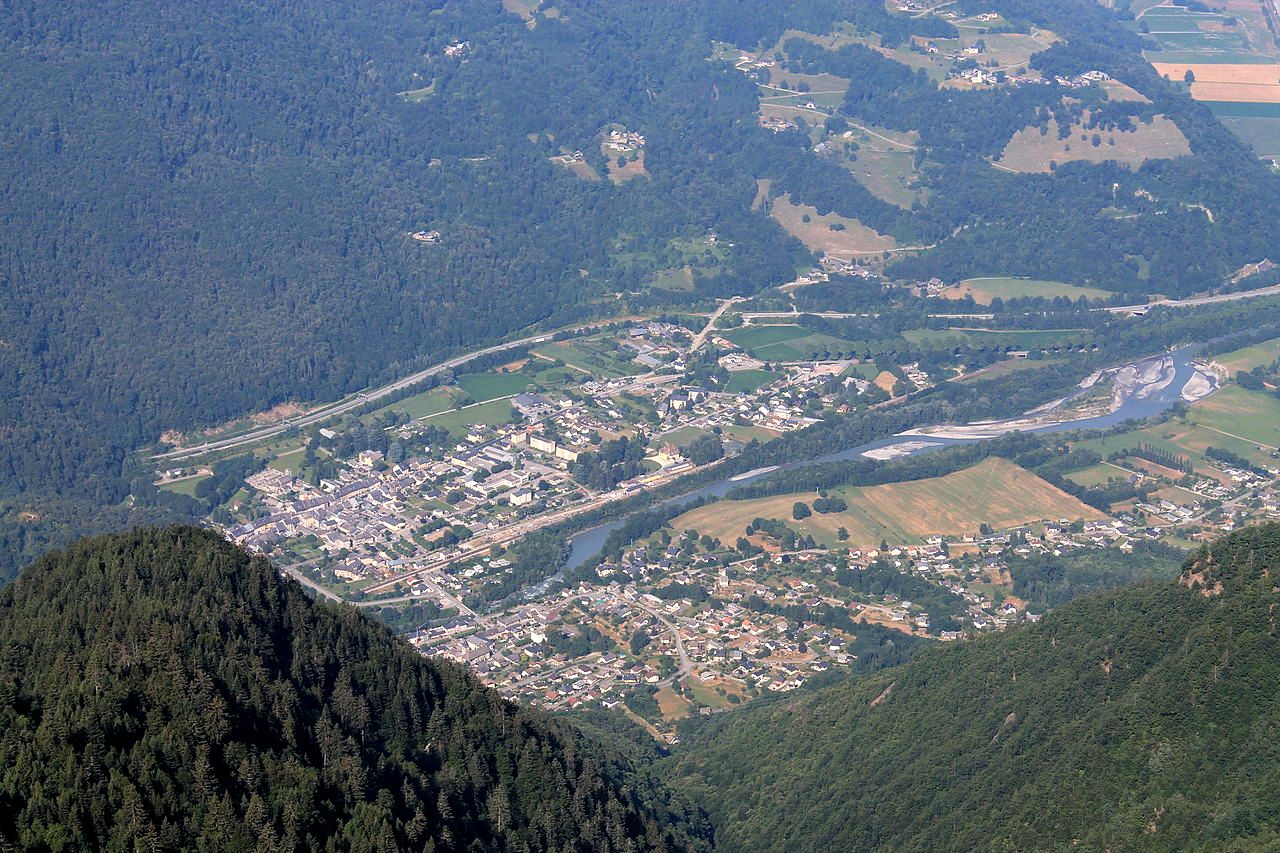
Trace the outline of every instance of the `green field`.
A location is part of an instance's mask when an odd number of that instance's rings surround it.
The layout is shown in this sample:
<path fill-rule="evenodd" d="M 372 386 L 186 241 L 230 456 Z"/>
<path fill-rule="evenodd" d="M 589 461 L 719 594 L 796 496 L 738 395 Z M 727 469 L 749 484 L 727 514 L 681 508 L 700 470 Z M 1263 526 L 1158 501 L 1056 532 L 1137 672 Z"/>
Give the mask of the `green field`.
<path fill-rule="evenodd" d="M 684 426 L 662 435 L 660 440 L 664 443 L 668 442 L 679 448 L 687 447 L 690 443 L 704 435 L 708 434 L 711 430 L 690 426 Z"/>
<path fill-rule="evenodd" d="M 1206 428 L 1272 449 L 1280 448 L 1280 399 L 1265 393 L 1246 390 L 1235 385 L 1229 385 L 1217 393 L 1191 407 L 1189 418 Z"/>
<path fill-rule="evenodd" d="M 749 326 L 726 333 L 725 337 L 757 358 L 768 361 L 797 361 L 806 360 L 827 353 L 847 352 L 854 347 L 852 342 L 821 333 L 812 332 L 798 325 L 771 325 L 767 326 Z"/>
<path fill-rule="evenodd" d="M 1084 469 L 1066 474 L 1067 478 L 1082 486 L 1089 487 L 1104 485 L 1111 479 L 1125 477 L 1126 473 L 1111 465 L 1100 463 Z"/>
<path fill-rule="evenodd" d="M 804 337 L 809 334 L 808 330 L 796 325 L 784 325 L 760 326 L 752 325 L 728 332 L 723 336 L 745 350 L 752 350 L 758 347 L 782 343 Z"/>
<path fill-rule="evenodd" d="M 978 304 L 988 305 L 997 297 L 1003 300 L 1020 297 L 1041 297 L 1051 299 L 1063 296 L 1075 301 L 1081 298 L 1092 299 L 1106 299 L 1112 296 L 1111 292 L 1097 288 L 1074 285 L 1062 282 L 1012 277 L 980 277 L 965 280 L 941 292 L 945 298 L 960 299 L 969 294 Z"/>
<path fill-rule="evenodd" d="M 849 505 L 845 512 L 825 514 L 816 513 L 799 522 L 792 519 L 792 505 L 797 501 L 812 501 L 813 493 L 801 493 L 741 501 L 721 501 L 697 508 L 671 521 L 674 530 L 692 529 L 730 543 L 743 535 L 746 526 L 756 517 L 780 519 L 802 534 L 810 534 L 820 543 L 836 546 L 841 526 L 849 532 L 848 546 L 875 548 L 882 539 L 895 544 L 916 544 L 928 535 L 975 532 L 984 521 L 999 529 L 1046 519 L 1096 519 L 1104 516 L 1031 473 L 1003 459 L 990 458 L 970 468 L 941 477 L 869 487 L 834 489 Z"/>
<path fill-rule="evenodd" d="M 432 425 L 445 429 L 455 436 L 465 435 L 471 424 L 484 424 L 494 426 L 507 423 L 511 420 L 514 410 L 510 400 L 504 399 L 479 404 L 456 411 L 449 411 L 423 419 Z"/>
<path fill-rule="evenodd" d="M 192 477 L 176 481 L 159 486 L 158 488 L 172 493 L 186 495 L 193 498 L 196 497 L 196 489 L 199 483 L 209 478 L 207 475 Z"/>
<path fill-rule="evenodd" d="M 453 407 L 453 393 L 451 389 L 445 388 L 435 388 L 406 398 L 367 415 L 361 419 L 367 422 L 371 421 L 377 414 L 390 410 L 402 411 L 411 418 L 417 419 L 426 417 L 447 411 Z"/>
<path fill-rule="evenodd" d="M 763 386 L 772 383 L 780 378 L 780 374 L 773 372 L 752 369 L 733 372 L 724 390 L 728 393 L 751 393 Z"/>
<path fill-rule="evenodd" d="M 1230 451 L 1257 464 L 1266 464 L 1269 455 L 1267 451 L 1258 449 L 1256 444 L 1217 432 L 1191 419 L 1185 421 L 1173 420 L 1139 430 L 1078 443 L 1078 447 L 1096 451 L 1105 458 L 1114 453 L 1135 449 L 1143 443 L 1190 459 L 1196 474 L 1213 477 L 1214 470 L 1203 457 L 1204 451 L 1211 446 Z M 1198 408 L 1203 405 L 1203 401 L 1191 407 L 1193 416 Z"/>
<path fill-rule="evenodd" d="M 723 436 L 747 443 L 754 440 L 764 443 L 778 437 L 779 433 L 775 431 L 755 426 L 728 425 L 724 427 L 722 432 Z"/>
<path fill-rule="evenodd" d="M 282 453 L 277 454 L 275 459 L 268 463 L 268 467 L 273 469 L 292 473 L 296 473 L 304 456 L 305 448 L 301 447 Z"/>
<path fill-rule="evenodd" d="M 1226 367 L 1233 374 L 1242 371 L 1248 371 L 1261 366 L 1269 365 L 1280 358 L 1280 338 L 1217 356 L 1214 360 Z"/>
<path fill-rule="evenodd" d="M 483 402 L 524 392 L 534 382 L 533 378 L 522 373 L 481 373 L 460 375 L 457 379 L 457 384 L 477 402 Z"/>
<path fill-rule="evenodd" d="M 872 381 L 880 374 L 880 369 L 873 363 L 865 363 L 853 364 L 844 370 L 843 376 L 856 376 L 868 381 Z"/>
<path fill-rule="evenodd" d="M 892 146 L 864 133 L 859 149 L 846 159 L 845 165 L 857 180 L 878 198 L 904 209 L 910 209 L 914 202 L 926 203 L 928 194 L 919 186 L 920 171 L 915 168 L 915 152 L 911 149 Z"/>
<path fill-rule="evenodd" d="M 568 342 L 558 342 L 541 345 L 534 349 L 533 353 L 552 359 L 558 359 L 579 370 L 601 379 L 616 378 L 644 373 L 644 369 L 628 360 L 621 358 L 614 350 L 612 342 L 599 339 L 585 339 Z"/>
<path fill-rule="evenodd" d="M 939 346 L 1009 347 L 1016 350 L 1027 350 L 1060 346 L 1070 343 L 1080 343 L 1087 340 L 1087 333 L 1081 330 L 1034 330 L 919 329 L 903 331 L 902 336 L 912 343 Z"/>
<path fill-rule="evenodd" d="M 985 381 L 1019 372 L 1033 370 L 1061 363 L 1063 359 L 1044 358 L 1039 360 L 1027 359 L 1009 359 L 998 362 L 983 371 L 959 380 L 961 382 Z"/>

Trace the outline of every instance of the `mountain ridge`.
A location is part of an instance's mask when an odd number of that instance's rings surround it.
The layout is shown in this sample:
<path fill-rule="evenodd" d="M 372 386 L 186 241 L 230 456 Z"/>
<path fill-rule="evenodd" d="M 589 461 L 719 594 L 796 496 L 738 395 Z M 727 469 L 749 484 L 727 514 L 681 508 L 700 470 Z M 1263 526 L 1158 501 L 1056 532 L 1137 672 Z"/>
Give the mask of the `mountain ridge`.
<path fill-rule="evenodd" d="M 175 527 L 88 539 L 39 561 L 0 594 L 0 635 L 5 637 L 0 683 L 0 840 L 21 849 L 156 847 L 161 849 L 492 850 L 692 850 L 705 843 L 679 828 L 684 821 L 653 798 L 656 787 L 620 761 L 539 712 L 507 702 L 452 663 L 426 659 L 350 608 L 313 603 L 294 583 L 282 580 L 264 558 L 251 557 L 208 531 Z"/>

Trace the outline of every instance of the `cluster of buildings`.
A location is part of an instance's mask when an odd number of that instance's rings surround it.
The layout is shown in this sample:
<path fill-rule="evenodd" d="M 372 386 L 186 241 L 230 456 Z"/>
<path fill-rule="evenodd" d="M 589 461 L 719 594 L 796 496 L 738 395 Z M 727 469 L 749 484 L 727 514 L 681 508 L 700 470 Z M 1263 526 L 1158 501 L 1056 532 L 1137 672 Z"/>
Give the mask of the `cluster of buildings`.
<path fill-rule="evenodd" d="M 646 141 L 644 136 L 640 133 L 629 131 L 624 128 L 616 128 L 609 131 L 602 145 L 605 151 L 616 155 L 631 154 L 643 150 Z"/>

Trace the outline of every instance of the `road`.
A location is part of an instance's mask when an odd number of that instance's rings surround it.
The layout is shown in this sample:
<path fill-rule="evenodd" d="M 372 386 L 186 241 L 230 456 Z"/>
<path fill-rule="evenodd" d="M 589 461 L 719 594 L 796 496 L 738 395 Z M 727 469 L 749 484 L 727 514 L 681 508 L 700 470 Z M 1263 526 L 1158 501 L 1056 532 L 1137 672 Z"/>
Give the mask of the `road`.
<path fill-rule="evenodd" d="M 743 297 L 733 297 L 724 301 L 711 315 L 705 327 L 694 338 L 690 346 L 690 352 L 696 352 L 701 348 L 714 330 L 715 324 L 723 314 L 727 311 L 729 307 L 738 302 L 743 301 Z"/>
<path fill-rule="evenodd" d="M 649 607 L 637 601 L 632 601 L 636 606 L 660 621 L 664 626 L 670 630 L 674 637 L 679 664 L 677 671 L 672 675 L 658 683 L 658 687 L 667 686 L 689 675 L 692 671 L 693 665 L 686 652 L 682 635 L 677 625 L 660 612 Z"/>
<path fill-rule="evenodd" d="M 265 426 L 231 437 L 154 455 L 149 458 L 159 461 L 180 461 L 219 451 L 234 449 L 275 437 L 291 429 L 314 425 L 391 395 L 438 374 L 461 366 L 479 357 L 552 340 L 554 333 L 545 333 L 483 348 L 460 355 L 417 372 L 376 389 L 359 392 L 354 396 L 278 423 Z M 572 332 L 602 327 L 626 318 L 613 318 L 573 327 Z"/>
<path fill-rule="evenodd" d="M 1168 308 L 1185 308 L 1269 296 L 1280 296 L 1280 285 L 1214 296 L 1160 301 L 1131 305 L 1110 307 L 1102 309 L 1112 313 L 1132 313 L 1138 310 L 1157 307 Z"/>
<path fill-rule="evenodd" d="M 313 591 L 322 598 L 332 601 L 340 603 L 344 601 L 341 597 L 317 583 L 299 571 L 297 567 L 282 567 L 280 570 L 304 586 Z"/>
<path fill-rule="evenodd" d="M 809 316 L 833 319 L 866 318 L 875 318 L 881 316 L 877 313 L 839 312 L 829 311 L 803 311 L 793 310 L 789 311 L 743 312 L 741 316 L 745 322 L 752 322 L 758 320 L 795 318 L 802 316 Z M 931 317 L 965 319 L 982 319 L 989 320 L 995 318 L 993 313 L 948 313 L 946 314 L 930 314 Z"/>

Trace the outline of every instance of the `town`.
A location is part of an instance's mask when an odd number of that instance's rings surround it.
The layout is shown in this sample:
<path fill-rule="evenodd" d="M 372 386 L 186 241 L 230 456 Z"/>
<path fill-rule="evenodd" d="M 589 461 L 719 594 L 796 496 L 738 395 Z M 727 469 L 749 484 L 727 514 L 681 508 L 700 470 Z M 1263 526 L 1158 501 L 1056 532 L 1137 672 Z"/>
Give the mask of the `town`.
<path fill-rule="evenodd" d="M 769 358 L 770 353 L 803 352 L 787 326 L 743 322 L 728 301 L 710 317 L 625 323 L 511 352 L 481 372 L 455 375 L 398 403 L 317 430 L 279 464 L 252 469 L 220 525 L 233 540 L 275 559 L 283 569 L 324 596 L 351 601 L 402 631 L 422 652 L 456 659 L 508 696 L 556 710 L 591 704 L 620 709 L 661 739 L 675 739 L 678 719 L 719 712 L 759 695 L 794 690 L 814 679 L 896 658 L 901 643 L 950 641 L 1040 618 L 1045 603 L 1018 595 L 1011 569 L 1032 560 L 1092 551 L 1125 555 L 1173 541 L 1189 546 L 1249 521 L 1280 517 L 1275 454 L 1250 458 L 1211 446 L 1199 460 L 1139 441 L 1146 432 L 1078 442 L 1082 469 L 1067 478 L 1123 489 L 1133 497 L 1100 514 L 1064 495 L 1015 519 L 976 501 L 963 527 L 927 533 L 904 526 L 875 543 L 864 532 L 809 525 L 809 517 L 842 520 L 860 511 L 835 494 L 797 503 L 788 517 L 731 514 L 739 502 L 729 500 L 682 516 L 571 574 L 530 585 L 515 575 L 518 548 L 533 532 L 670 484 L 761 443 L 858 407 L 872 408 L 951 379 L 908 364 L 867 363 L 840 351 L 816 358 Z M 866 458 L 894 459 L 893 447 Z"/>

